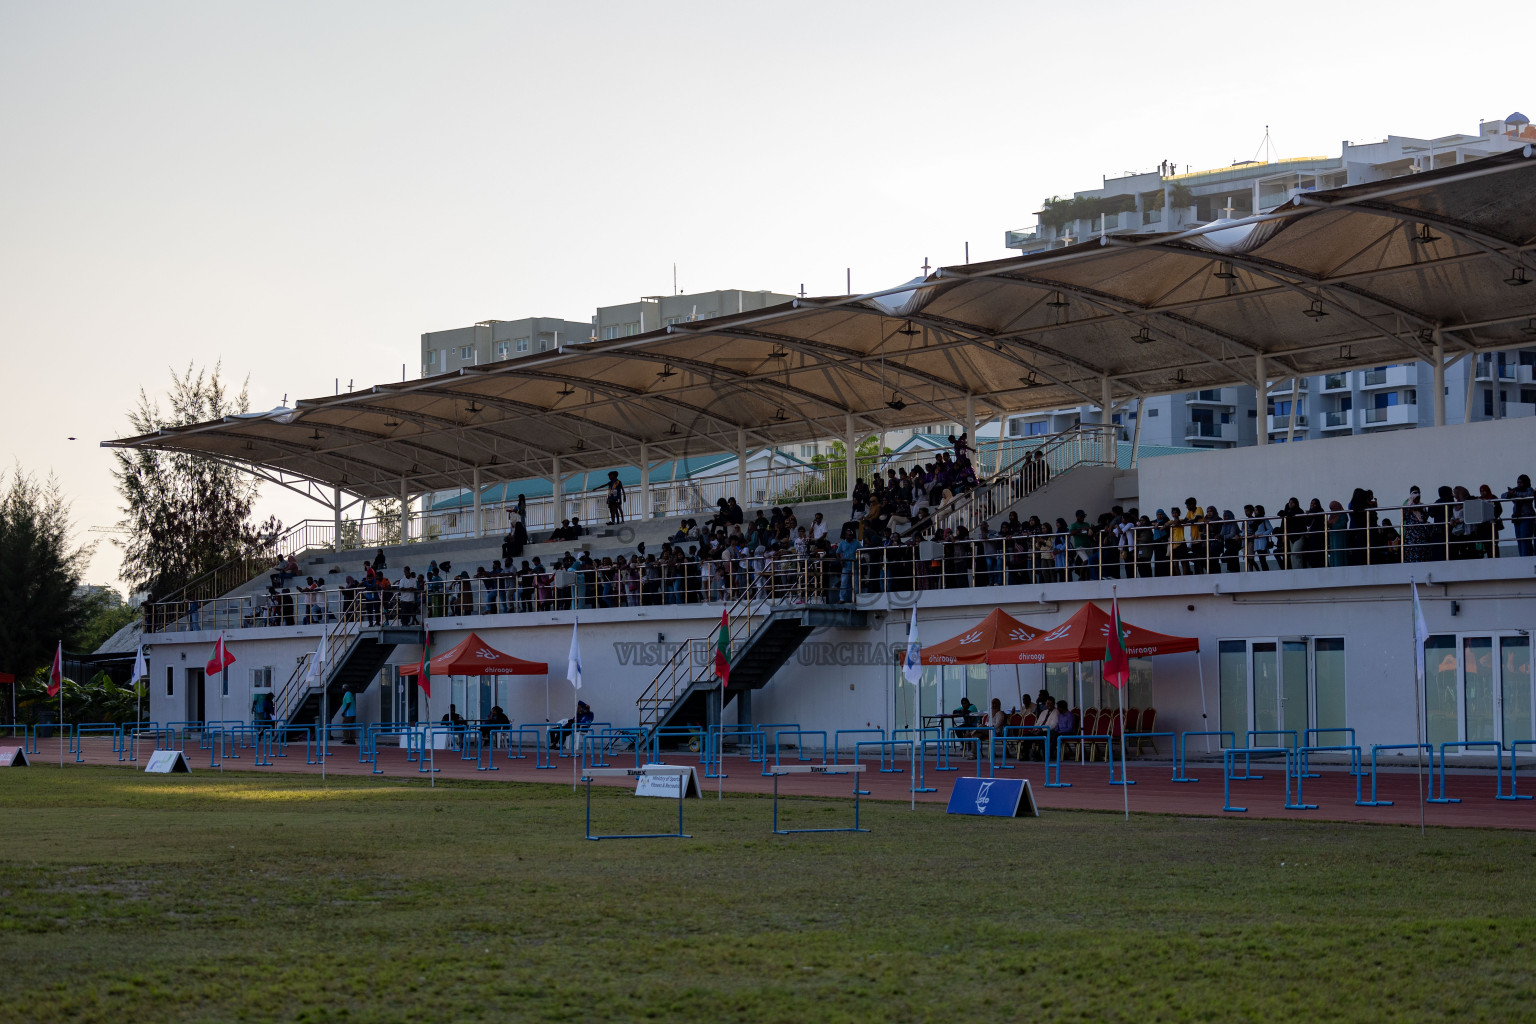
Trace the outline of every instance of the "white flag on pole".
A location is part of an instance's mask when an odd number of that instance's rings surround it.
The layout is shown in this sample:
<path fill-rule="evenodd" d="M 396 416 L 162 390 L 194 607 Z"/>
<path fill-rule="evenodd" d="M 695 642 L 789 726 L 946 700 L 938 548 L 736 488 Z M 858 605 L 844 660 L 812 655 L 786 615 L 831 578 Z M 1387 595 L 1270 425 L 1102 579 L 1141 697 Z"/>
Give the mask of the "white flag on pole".
<path fill-rule="evenodd" d="M 582 687 L 582 668 L 577 629 L 579 623 L 573 619 L 573 633 L 568 658 L 568 665 L 567 678 L 574 688 L 578 690 Z"/>
<path fill-rule="evenodd" d="M 132 672 L 133 672 L 131 682 L 136 682 L 147 677 L 149 672 L 144 652 L 144 647 L 142 643 L 138 646 L 137 653 Z"/>
<path fill-rule="evenodd" d="M 326 648 L 326 639 L 322 632 L 315 655 L 310 660 L 310 664 L 304 680 L 308 684 L 322 683 L 324 674 L 324 659 Z"/>
<path fill-rule="evenodd" d="M 1430 635 L 1423 614 L 1419 598 L 1416 581 L 1411 580 L 1413 603 L 1415 646 L 1415 660 L 1418 679 L 1423 680 L 1425 676 L 1425 645 Z"/>
<path fill-rule="evenodd" d="M 917 607 L 913 605 L 907 647 L 902 670 L 904 676 L 910 684 L 915 686 L 919 684 L 922 673 L 920 658 L 921 646 L 919 638 L 917 622 Z"/>

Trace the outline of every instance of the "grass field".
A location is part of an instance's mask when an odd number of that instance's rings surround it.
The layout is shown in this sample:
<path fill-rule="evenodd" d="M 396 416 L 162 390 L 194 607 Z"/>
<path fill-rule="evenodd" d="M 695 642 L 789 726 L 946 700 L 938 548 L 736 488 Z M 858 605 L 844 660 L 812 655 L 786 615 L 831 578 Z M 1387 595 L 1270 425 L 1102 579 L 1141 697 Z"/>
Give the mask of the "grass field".
<path fill-rule="evenodd" d="M 707 1020 L 711 1021 L 1104 1020 L 1144 1021 L 1531 1020 L 1536 989 L 1536 838 L 1526 832 L 1413 829 L 1332 824 L 1052 812 L 1036 821 L 946 817 L 940 807 L 864 803 L 866 834 L 772 836 L 764 797 L 690 802 L 687 839 L 586 842 L 581 795 L 561 786 L 415 782 L 242 776 L 151 777 L 118 769 L 34 769 L 0 774 L 0 1016 L 14 1021 L 397 1020 Z M 665 830 L 675 823 L 675 803 L 594 790 L 594 815 L 601 830 Z M 785 806 L 795 825 L 843 824 L 851 809 L 840 801 L 798 800 Z"/>

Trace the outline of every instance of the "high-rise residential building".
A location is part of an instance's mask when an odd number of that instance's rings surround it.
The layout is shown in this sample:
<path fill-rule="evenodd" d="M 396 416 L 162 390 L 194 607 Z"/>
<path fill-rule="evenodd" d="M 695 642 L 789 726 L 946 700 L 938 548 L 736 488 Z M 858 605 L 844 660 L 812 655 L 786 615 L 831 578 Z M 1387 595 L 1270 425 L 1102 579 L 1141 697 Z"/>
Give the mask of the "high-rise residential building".
<path fill-rule="evenodd" d="M 1005 245 L 1028 255 L 1108 235 L 1130 235 L 1178 230 L 1270 212 L 1301 193 L 1387 179 L 1456 165 L 1536 143 L 1536 130 L 1522 113 L 1514 113 L 1502 120 L 1480 122 L 1477 132 L 1430 139 L 1390 136 L 1377 142 L 1343 142 L 1340 155 L 1239 162 L 1225 168 L 1180 172 L 1175 160 L 1163 160 L 1156 170 L 1103 179 L 1102 187 L 1044 201 L 1033 228 L 1006 232 Z M 1256 443 L 1261 430 L 1271 443 L 1416 427 L 1433 423 L 1432 367 L 1417 362 L 1273 382 L 1261 405 L 1253 388 L 1239 386 L 1151 397 L 1113 418 L 1130 433 L 1139 418 L 1143 444 L 1227 448 Z M 1445 370 L 1447 424 L 1536 414 L 1536 344 L 1531 348 L 1463 358 Z M 1013 417 L 1003 427 L 1005 435 L 1051 434 L 1082 420 L 1097 421 L 1097 409 L 1086 406 Z"/>
<path fill-rule="evenodd" d="M 559 346 L 589 341 L 592 333 L 592 324 L 547 317 L 533 317 L 514 320 L 486 320 L 467 327 L 425 333 L 421 335 L 421 358 L 422 376 L 429 376 L 469 366 L 499 361 L 530 353 L 556 350 Z"/>

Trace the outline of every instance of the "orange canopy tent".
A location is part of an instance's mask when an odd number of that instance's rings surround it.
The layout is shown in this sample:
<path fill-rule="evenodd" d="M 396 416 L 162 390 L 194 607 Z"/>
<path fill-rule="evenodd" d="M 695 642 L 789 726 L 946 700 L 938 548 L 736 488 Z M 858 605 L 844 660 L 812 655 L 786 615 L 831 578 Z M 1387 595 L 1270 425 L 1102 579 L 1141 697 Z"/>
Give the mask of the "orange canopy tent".
<path fill-rule="evenodd" d="M 920 657 L 922 665 L 956 665 L 983 664 L 988 662 L 988 654 L 996 648 L 1019 644 L 1035 638 L 1040 632 L 1000 609 L 996 609 L 975 626 L 949 639 L 923 648 Z"/>
<path fill-rule="evenodd" d="M 431 658 L 431 671 L 433 676 L 493 676 L 516 675 L 548 675 L 548 663 L 527 661 L 501 652 L 492 647 L 472 631 L 455 646 Z M 400 675 L 419 676 L 423 664 L 419 661 L 414 664 L 400 667 Z"/>
<path fill-rule="evenodd" d="M 1090 601 L 1061 625 L 1026 642 L 997 648 L 989 652 L 986 659 L 989 664 L 1028 664 L 1103 661 L 1113 626 L 1112 617 Z M 1161 634 L 1121 620 L 1129 657 L 1142 657 L 1199 651 L 1199 639 Z"/>

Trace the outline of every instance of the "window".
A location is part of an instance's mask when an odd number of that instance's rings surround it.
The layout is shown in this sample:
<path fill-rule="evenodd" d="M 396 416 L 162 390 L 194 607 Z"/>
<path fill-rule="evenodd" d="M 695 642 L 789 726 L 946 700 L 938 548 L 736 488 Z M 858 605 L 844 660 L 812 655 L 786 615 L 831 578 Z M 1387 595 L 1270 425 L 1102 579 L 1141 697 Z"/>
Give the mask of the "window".
<path fill-rule="evenodd" d="M 540 352 L 545 352 L 550 348 L 551 344 L 550 339 L 540 337 L 538 340 L 538 345 L 537 350 Z"/>
<path fill-rule="evenodd" d="M 504 359 L 508 357 L 510 353 L 510 343 L 506 341 L 496 342 L 495 351 L 497 359 Z"/>
<path fill-rule="evenodd" d="M 1227 412 L 1222 412 L 1220 418 L 1220 423 L 1224 425 L 1231 423 L 1231 413 Z"/>
<path fill-rule="evenodd" d="M 1519 400 L 1521 404 L 1536 404 L 1536 389 L 1530 388 L 1522 388 L 1520 391 L 1520 396 Z"/>
<path fill-rule="evenodd" d="M 1159 416 L 1160 412 L 1158 408 L 1154 407 L 1147 410 L 1147 417 L 1152 418 Z"/>
<path fill-rule="evenodd" d="M 817 453 L 817 446 L 814 444 L 804 444 L 800 446 L 799 453 L 801 458 L 808 459 L 813 458 Z"/>
<path fill-rule="evenodd" d="M 1518 364 L 1524 366 L 1536 366 L 1536 350 L 1530 349 L 1522 349 L 1518 354 Z"/>
<path fill-rule="evenodd" d="M 272 670 L 270 666 L 249 669 L 250 685 L 252 690 L 272 689 Z"/>
<path fill-rule="evenodd" d="M 472 359 L 474 355 L 474 346 L 461 346 L 458 351 L 459 359 L 465 361 Z"/>
<path fill-rule="evenodd" d="M 1257 409 L 1251 409 L 1247 411 L 1248 418 L 1252 419 L 1256 419 L 1257 415 Z"/>
<path fill-rule="evenodd" d="M 631 322 L 624 325 L 623 330 L 624 336 L 633 336 L 641 333 L 641 324 L 638 322 Z"/>
<path fill-rule="evenodd" d="M 1447 634 L 1430 636 L 1425 643 L 1425 709 L 1430 743 L 1512 741 L 1530 738 L 1533 726 L 1529 638 L 1524 636 L 1484 634 L 1475 635 Z"/>
<path fill-rule="evenodd" d="M 1222 640 L 1218 641 L 1218 689 L 1220 730 L 1233 732 L 1239 746 L 1290 746 L 1296 743 L 1334 744 L 1346 742 L 1346 708 L 1344 639 L 1335 637 L 1281 637 Z M 1306 730 L 1321 730 L 1308 740 Z"/>
<path fill-rule="evenodd" d="M 1026 436 L 1044 436 L 1048 431 L 1048 421 L 1034 421 L 1026 424 L 1025 432 Z"/>
<path fill-rule="evenodd" d="M 669 326 L 681 323 L 687 322 L 689 318 L 684 316 L 671 316 L 663 319 L 663 326 Z"/>
<path fill-rule="evenodd" d="M 172 666 L 167 666 L 166 671 L 166 697 L 174 697 L 174 670 Z"/>
<path fill-rule="evenodd" d="M 519 353 L 525 353 L 530 351 L 530 338 L 524 337 L 515 340 L 515 351 Z"/>
<path fill-rule="evenodd" d="M 620 337 L 618 326 L 609 326 L 602 329 L 602 336 L 603 340 L 613 340 Z"/>

